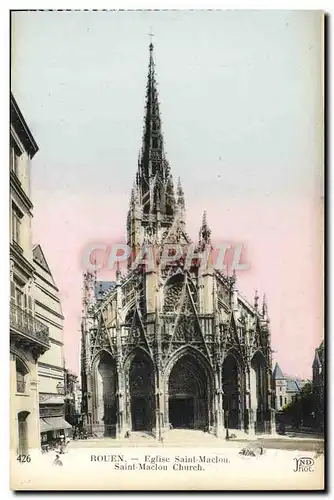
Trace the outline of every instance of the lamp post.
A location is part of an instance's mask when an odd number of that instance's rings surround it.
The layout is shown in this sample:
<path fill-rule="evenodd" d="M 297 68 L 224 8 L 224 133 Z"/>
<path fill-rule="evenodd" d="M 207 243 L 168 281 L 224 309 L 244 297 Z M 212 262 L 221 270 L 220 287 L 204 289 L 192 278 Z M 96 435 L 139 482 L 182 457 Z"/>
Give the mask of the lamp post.
<path fill-rule="evenodd" d="M 226 425 L 225 423 L 226 430 L 226 434 L 225 439 L 228 440 L 229 440 L 229 412 L 227 409 L 225 413 L 226 417 L 225 416 L 226 420 Z"/>

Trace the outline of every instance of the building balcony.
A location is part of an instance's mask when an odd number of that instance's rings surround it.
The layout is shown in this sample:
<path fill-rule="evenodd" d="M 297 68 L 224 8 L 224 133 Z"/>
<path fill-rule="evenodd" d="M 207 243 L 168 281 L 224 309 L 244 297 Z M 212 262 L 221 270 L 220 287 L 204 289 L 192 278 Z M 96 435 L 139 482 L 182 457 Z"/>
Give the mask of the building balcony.
<path fill-rule="evenodd" d="M 16 347 L 30 350 L 33 354 L 34 358 L 36 359 L 50 348 L 49 335 L 49 328 L 37 319 L 30 313 L 11 302 L 10 309 L 10 340 Z"/>

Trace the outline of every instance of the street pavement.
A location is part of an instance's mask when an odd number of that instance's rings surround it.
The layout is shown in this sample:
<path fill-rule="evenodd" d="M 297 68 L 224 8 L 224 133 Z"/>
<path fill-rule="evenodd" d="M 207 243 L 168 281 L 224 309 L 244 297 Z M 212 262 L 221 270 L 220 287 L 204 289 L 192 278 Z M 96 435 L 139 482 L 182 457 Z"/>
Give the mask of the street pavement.
<path fill-rule="evenodd" d="M 269 436 L 244 436 L 240 435 L 236 438 L 228 440 L 224 437 L 218 438 L 213 435 L 199 431 L 177 429 L 166 433 L 161 443 L 151 435 L 141 432 L 133 432 L 128 439 L 117 439 L 107 438 L 80 440 L 71 441 L 68 446 L 69 449 L 91 448 L 150 447 L 178 447 L 239 448 L 252 445 L 261 446 L 267 449 L 277 449 L 307 451 L 320 451 L 324 449 L 324 439 L 305 437 Z"/>

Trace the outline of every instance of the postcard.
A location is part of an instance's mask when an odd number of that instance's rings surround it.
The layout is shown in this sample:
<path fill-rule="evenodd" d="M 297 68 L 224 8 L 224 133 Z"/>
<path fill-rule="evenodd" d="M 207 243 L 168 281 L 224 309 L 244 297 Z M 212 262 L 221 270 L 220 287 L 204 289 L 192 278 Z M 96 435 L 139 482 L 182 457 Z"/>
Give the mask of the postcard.
<path fill-rule="evenodd" d="M 10 488 L 15 491 L 50 490 L 193 490 L 250 491 L 325 490 L 325 343 L 323 314 L 324 162 L 324 15 L 322 11 L 172 10 L 11 11 L 10 180 Z"/>

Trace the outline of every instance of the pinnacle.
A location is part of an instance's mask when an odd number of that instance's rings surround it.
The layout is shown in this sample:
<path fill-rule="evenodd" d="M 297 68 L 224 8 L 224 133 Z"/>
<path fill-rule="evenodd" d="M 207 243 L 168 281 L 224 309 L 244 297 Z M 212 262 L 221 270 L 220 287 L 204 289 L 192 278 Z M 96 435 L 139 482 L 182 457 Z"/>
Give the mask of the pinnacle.
<path fill-rule="evenodd" d="M 204 210 L 202 218 L 202 228 L 208 227 L 207 226 L 207 215 L 206 210 Z"/>
<path fill-rule="evenodd" d="M 202 222 L 200 232 L 200 241 L 203 243 L 210 243 L 211 230 L 210 229 L 207 222 L 207 215 L 205 210 L 203 213 L 202 220 Z"/>
<path fill-rule="evenodd" d="M 255 290 L 254 303 L 255 310 L 256 309 L 258 309 L 258 301 L 259 299 L 258 290 Z"/>
<path fill-rule="evenodd" d="M 267 300 L 265 293 L 263 296 L 262 310 L 262 314 L 265 320 L 266 318 L 267 320 L 267 311 L 268 313 Z"/>

